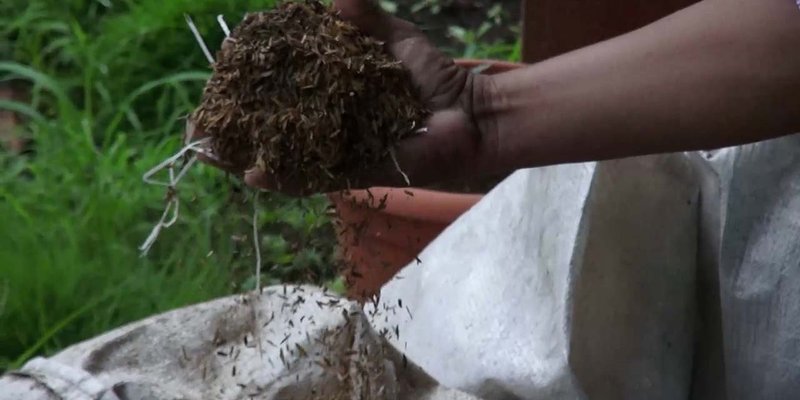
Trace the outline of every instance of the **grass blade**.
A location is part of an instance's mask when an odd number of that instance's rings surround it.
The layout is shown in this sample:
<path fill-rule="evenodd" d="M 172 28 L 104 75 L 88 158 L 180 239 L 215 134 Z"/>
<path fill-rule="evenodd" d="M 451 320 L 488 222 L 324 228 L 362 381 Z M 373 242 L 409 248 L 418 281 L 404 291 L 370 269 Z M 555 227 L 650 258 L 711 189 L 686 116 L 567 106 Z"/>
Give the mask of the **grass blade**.
<path fill-rule="evenodd" d="M 9 75 L 0 78 L 0 81 L 9 80 L 15 77 L 21 77 L 30 81 L 36 85 L 44 88 L 54 95 L 60 104 L 69 104 L 70 102 L 66 93 L 56 80 L 49 76 L 28 66 L 12 62 L 0 62 L 0 73 L 5 72 Z"/>
<path fill-rule="evenodd" d="M 0 110 L 5 109 L 25 116 L 37 123 L 46 123 L 46 118 L 42 114 L 28 104 L 16 101 L 0 99 Z"/>
<path fill-rule="evenodd" d="M 107 143 L 110 138 L 117 129 L 123 118 L 132 111 L 132 105 L 135 100 L 141 96 L 157 88 L 167 85 L 177 85 L 181 83 L 195 81 L 204 82 L 208 80 L 210 73 L 199 71 L 189 71 L 174 74 L 155 80 L 148 82 L 134 90 L 119 106 L 116 114 L 109 124 L 105 132 L 105 138 L 104 143 Z"/>

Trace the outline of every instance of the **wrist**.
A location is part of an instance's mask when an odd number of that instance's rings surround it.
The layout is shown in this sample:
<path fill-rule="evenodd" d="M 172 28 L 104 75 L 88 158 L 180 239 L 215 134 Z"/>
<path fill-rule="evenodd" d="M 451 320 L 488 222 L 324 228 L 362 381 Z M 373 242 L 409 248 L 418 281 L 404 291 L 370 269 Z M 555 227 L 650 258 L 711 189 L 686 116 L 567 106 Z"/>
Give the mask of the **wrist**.
<path fill-rule="evenodd" d="M 470 74 L 469 91 L 469 106 L 465 107 L 473 129 L 474 139 L 479 150 L 475 162 L 476 167 L 483 173 L 492 174 L 500 172 L 504 172 L 502 148 L 500 140 L 500 116 L 505 100 L 498 87 L 497 81 L 494 75 L 476 74 Z"/>

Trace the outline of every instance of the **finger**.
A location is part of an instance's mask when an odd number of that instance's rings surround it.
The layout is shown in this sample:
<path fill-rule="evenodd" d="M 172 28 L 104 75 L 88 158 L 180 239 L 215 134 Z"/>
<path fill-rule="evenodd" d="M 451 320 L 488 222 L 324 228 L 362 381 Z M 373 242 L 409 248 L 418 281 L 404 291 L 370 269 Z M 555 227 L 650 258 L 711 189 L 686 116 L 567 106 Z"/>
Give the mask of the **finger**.
<path fill-rule="evenodd" d="M 277 179 L 273 176 L 257 168 L 254 168 L 245 172 L 243 180 L 249 186 L 258 189 L 279 192 L 286 195 L 299 197 L 313 194 L 318 191 L 309 190 L 305 181 L 282 181 Z"/>
<path fill-rule="evenodd" d="M 419 89 L 421 100 L 428 102 L 433 109 L 442 109 L 451 106 L 460 94 L 467 77 L 468 72 L 455 64 L 451 57 L 447 56 L 432 44 L 426 35 L 409 22 L 394 17 L 382 10 L 375 0 L 335 0 L 334 5 L 340 12 L 342 17 L 356 25 L 363 32 L 384 42 L 388 51 L 410 71 L 415 85 Z"/>
<path fill-rule="evenodd" d="M 334 0 L 334 7 L 339 11 L 342 18 L 352 23 L 364 33 L 385 43 L 389 51 L 400 60 L 405 62 L 419 58 L 419 51 L 426 55 L 436 48 L 428 40 L 426 35 L 409 22 L 395 17 L 382 10 L 377 1 L 371 0 Z M 416 57 L 410 57 L 412 48 L 416 50 Z M 421 45 L 424 49 L 419 48 Z"/>
<path fill-rule="evenodd" d="M 212 149 L 210 143 L 207 143 L 201 146 L 202 150 L 195 152 L 198 161 L 221 169 L 232 174 L 238 175 L 242 172 L 233 166 L 224 162 L 213 155 Z M 184 145 L 186 145 L 206 138 L 211 136 L 197 128 L 195 124 L 189 119 L 187 119 L 184 135 Z"/>
<path fill-rule="evenodd" d="M 267 190 L 273 190 L 278 186 L 277 181 L 273 179 L 263 171 L 254 168 L 245 172 L 244 178 L 244 182 L 248 185 L 255 188 Z"/>
<path fill-rule="evenodd" d="M 392 39 L 393 24 L 395 23 L 395 19 L 387 13 L 383 11 L 377 1 L 371 0 L 333 0 L 334 8 L 339 11 L 342 18 L 354 24 L 363 32 L 381 41 L 388 42 Z"/>
<path fill-rule="evenodd" d="M 455 64 L 454 60 L 443 53 L 430 42 L 426 36 L 419 34 L 407 34 L 405 39 L 393 42 L 387 45 L 390 53 L 397 59 L 401 61 L 406 69 L 411 73 L 412 81 L 419 91 L 420 98 L 428 104 L 434 110 L 439 110 L 447 108 L 453 105 L 462 93 L 468 78 L 468 71 Z"/>

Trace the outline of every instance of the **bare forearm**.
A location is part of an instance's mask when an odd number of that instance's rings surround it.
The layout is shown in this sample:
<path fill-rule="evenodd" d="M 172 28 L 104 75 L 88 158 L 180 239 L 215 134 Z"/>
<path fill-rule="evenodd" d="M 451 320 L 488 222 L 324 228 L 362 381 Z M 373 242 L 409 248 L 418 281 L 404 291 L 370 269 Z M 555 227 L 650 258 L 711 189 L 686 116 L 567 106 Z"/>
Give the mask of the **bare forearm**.
<path fill-rule="evenodd" d="M 498 170 L 549 164 L 614 158 L 645 154 L 718 147 L 751 142 L 800 131 L 800 12 L 792 0 L 707 0 L 637 31 L 524 69 L 493 77 L 487 93 L 477 94 L 487 97 L 486 108 L 475 110 L 483 129 L 490 132 L 496 149 Z"/>
<path fill-rule="evenodd" d="M 386 44 L 387 49 L 407 67 L 433 113 L 426 123 L 427 132 L 401 140 L 382 164 L 353 174 L 340 184 L 344 187 L 423 185 L 487 173 L 504 173 L 518 168 L 734 145 L 800 132 L 800 13 L 794 0 L 706 0 L 635 32 L 522 69 L 494 76 L 472 75 L 437 50 L 418 29 L 383 12 L 372 0 L 333 0 L 343 17 Z M 253 169 L 244 176 L 248 184 L 263 188 L 274 187 L 274 179 L 263 170 Z M 307 187 L 301 180 L 296 187 Z"/>

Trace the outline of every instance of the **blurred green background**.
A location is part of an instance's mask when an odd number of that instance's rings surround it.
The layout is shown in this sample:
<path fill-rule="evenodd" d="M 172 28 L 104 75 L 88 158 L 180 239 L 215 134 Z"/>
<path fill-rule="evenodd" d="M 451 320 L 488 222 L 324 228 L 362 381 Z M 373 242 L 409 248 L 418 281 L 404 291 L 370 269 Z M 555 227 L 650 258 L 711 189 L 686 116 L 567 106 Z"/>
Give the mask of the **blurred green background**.
<path fill-rule="evenodd" d="M 0 245 L 0 371 L 15 368 L 34 355 L 47 354 L 110 329 L 162 311 L 253 288 L 252 193 L 216 169 L 200 166 L 193 168 L 179 186 L 181 213 L 177 224 L 163 232 L 149 254 L 141 258 L 138 248 L 164 210 L 164 189 L 142 183 L 142 174 L 181 148 L 182 118 L 193 110 L 210 69 L 184 21 L 184 13 L 192 16 L 213 52 L 223 37 L 214 17 L 221 13 L 232 26 L 246 11 L 272 7 L 274 0 L 6 0 L 0 1 L 0 110 L 6 123 L 0 125 Z M 261 196 L 258 218 L 262 256 L 262 284 L 307 280 L 341 289 L 334 266 L 334 239 L 324 198 L 290 199 L 271 194 Z M 385 8 L 401 14 L 424 16 L 426 25 L 440 20 L 440 28 L 430 30 L 436 42 L 455 56 L 519 60 L 519 48 L 512 16 L 488 2 L 481 4 L 488 16 L 466 26 L 449 10 L 456 5 L 448 0 L 405 2 L 382 1 Z"/>

